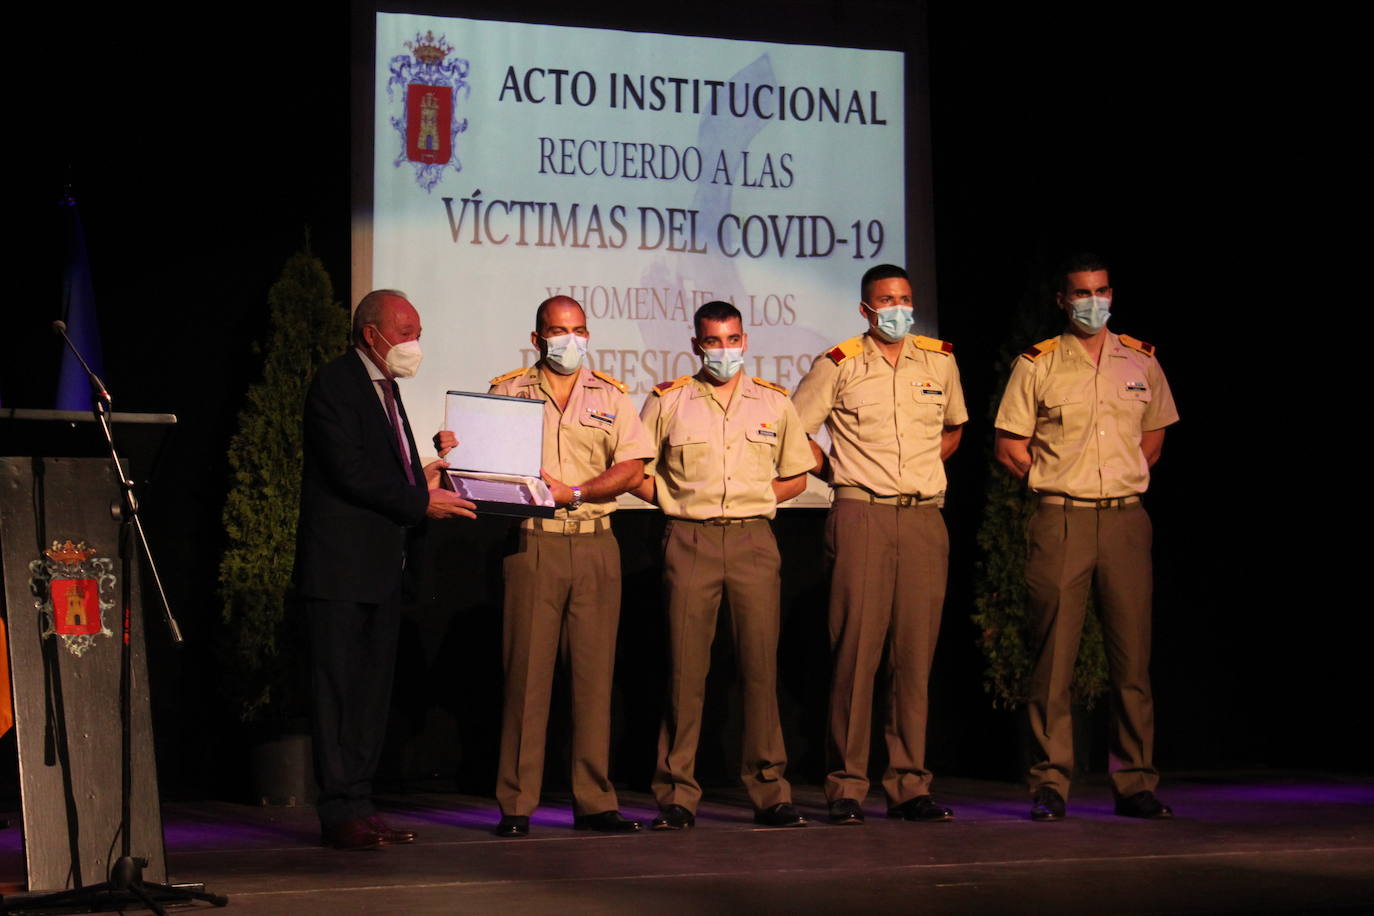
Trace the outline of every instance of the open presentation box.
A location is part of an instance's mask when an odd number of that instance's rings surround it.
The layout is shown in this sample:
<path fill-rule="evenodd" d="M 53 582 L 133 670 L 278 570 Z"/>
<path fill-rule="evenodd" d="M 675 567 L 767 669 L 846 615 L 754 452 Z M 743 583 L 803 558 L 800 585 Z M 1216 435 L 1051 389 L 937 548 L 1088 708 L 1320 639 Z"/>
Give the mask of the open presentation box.
<path fill-rule="evenodd" d="M 445 403 L 445 427 L 456 435 L 459 444 L 444 457 L 449 464 L 443 475 L 444 485 L 477 504 L 479 512 L 508 516 L 553 518 L 556 504 L 540 476 L 544 404 L 542 400 L 448 390 Z"/>

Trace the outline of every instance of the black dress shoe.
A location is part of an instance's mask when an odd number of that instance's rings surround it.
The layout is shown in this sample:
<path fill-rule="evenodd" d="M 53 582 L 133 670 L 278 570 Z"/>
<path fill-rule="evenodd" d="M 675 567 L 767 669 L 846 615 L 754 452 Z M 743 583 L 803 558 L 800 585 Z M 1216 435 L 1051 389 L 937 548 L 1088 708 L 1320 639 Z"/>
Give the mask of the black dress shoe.
<path fill-rule="evenodd" d="M 367 820 L 359 818 L 322 829 L 322 845 L 336 849 L 357 851 L 378 849 L 385 841 L 372 827 Z"/>
<path fill-rule="evenodd" d="M 681 830 L 693 827 L 695 822 L 694 814 L 681 805 L 672 804 L 661 810 L 660 815 L 653 820 L 651 827 L 654 830 Z"/>
<path fill-rule="evenodd" d="M 756 811 L 754 817 L 754 822 L 762 826 L 777 828 L 804 827 L 808 823 L 795 806 L 789 803 L 781 803 L 762 810 Z"/>
<path fill-rule="evenodd" d="M 628 819 L 622 816 L 618 810 L 610 810 L 594 814 L 574 816 L 574 830 L 591 830 L 601 832 L 639 832 L 642 826 L 640 821 Z"/>
<path fill-rule="evenodd" d="M 1066 803 L 1061 794 L 1053 788 L 1048 786 L 1041 786 L 1036 791 L 1033 797 L 1031 811 L 1031 820 L 1049 822 L 1062 820 L 1066 813 Z"/>
<path fill-rule="evenodd" d="M 954 816 L 952 809 L 935 803 L 929 795 L 922 795 L 908 800 L 889 809 L 888 814 L 889 818 L 897 818 L 914 821 L 931 822 L 943 822 L 953 820 Z"/>
<path fill-rule="evenodd" d="M 400 845 L 412 843 L 417 839 L 415 832 L 394 829 L 389 825 L 378 815 L 374 815 L 366 819 L 367 824 L 381 839 L 384 845 Z"/>
<path fill-rule="evenodd" d="M 529 816 L 503 815 L 494 833 L 499 837 L 510 838 L 520 838 L 529 836 Z"/>
<path fill-rule="evenodd" d="M 1147 819 L 1167 819 L 1173 817 L 1172 809 L 1167 805 L 1163 803 L 1150 791 L 1142 791 L 1126 797 L 1118 797 L 1115 802 L 1115 813 L 1124 816 Z"/>
<path fill-rule="evenodd" d="M 846 798 L 841 798 L 829 804 L 829 819 L 831 823 L 841 825 L 862 825 L 864 821 L 864 815 L 858 801 Z"/>

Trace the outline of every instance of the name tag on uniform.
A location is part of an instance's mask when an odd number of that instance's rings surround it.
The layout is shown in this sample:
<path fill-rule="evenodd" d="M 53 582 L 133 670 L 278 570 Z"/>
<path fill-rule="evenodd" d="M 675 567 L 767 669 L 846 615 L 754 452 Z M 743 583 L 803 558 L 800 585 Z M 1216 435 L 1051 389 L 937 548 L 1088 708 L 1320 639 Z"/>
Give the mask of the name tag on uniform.
<path fill-rule="evenodd" d="M 922 396 L 942 396 L 944 392 L 934 382 L 928 381 L 918 383 L 912 382 L 913 386 L 920 387 Z"/>
<path fill-rule="evenodd" d="M 1133 381 L 1125 383 L 1125 389 L 1129 391 L 1144 391 L 1148 390 L 1146 383 L 1142 381 Z"/>
<path fill-rule="evenodd" d="M 607 424 L 613 424 L 615 420 L 616 415 L 608 412 L 595 410 L 588 407 L 587 412 L 592 418 Z"/>
<path fill-rule="evenodd" d="M 775 431 L 767 428 L 768 424 L 761 424 L 760 428 L 757 431 L 759 435 L 776 438 L 777 434 Z"/>

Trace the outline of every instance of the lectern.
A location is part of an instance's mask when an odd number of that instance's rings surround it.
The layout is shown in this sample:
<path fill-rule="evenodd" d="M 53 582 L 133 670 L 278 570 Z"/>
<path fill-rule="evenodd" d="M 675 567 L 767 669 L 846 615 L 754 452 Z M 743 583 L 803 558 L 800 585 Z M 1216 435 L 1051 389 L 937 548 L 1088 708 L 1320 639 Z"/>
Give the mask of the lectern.
<path fill-rule="evenodd" d="M 59 890 L 104 882 L 124 843 L 120 834 L 127 779 L 130 846 L 148 860 L 144 880 L 165 883 L 166 868 L 153 745 L 136 544 L 121 542 L 122 490 L 109 458 L 74 457 L 107 449 L 90 413 L 0 409 L 0 453 L 17 457 L 0 457 L 0 592 L 7 621 L 21 790 L 28 886 L 30 891 Z M 152 454 L 175 419 L 171 414 L 111 414 L 123 449 Z M 130 645 L 129 766 L 125 767 L 120 698 L 122 640 Z M 121 553 L 131 556 L 127 582 L 121 568 Z"/>

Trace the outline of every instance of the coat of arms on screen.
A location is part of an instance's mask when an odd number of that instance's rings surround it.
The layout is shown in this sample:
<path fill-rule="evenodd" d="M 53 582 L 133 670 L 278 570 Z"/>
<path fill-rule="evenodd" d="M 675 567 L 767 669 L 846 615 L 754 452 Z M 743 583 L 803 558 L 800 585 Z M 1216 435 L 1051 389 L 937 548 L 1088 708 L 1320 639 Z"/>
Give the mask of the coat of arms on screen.
<path fill-rule="evenodd" d="M 399 168 L 410 162 L 415 167 L 417 184 L 428 192 L 441 181 L 446 167 L 461 172 L 461 163 L 456 150 L 458 135 L 468 128 L 467 118 L 457 118 L 456 110 L 459 94 L 466 98 L 470 90 L 467 80 L 470 65 L 467 60 L 449 56 L 454 49 L 443 36 L 435 37 L 430 30 L 423 35 L 417 34 L 415 41 L 403 43 L 412 53 L 394 56 L 389 63 L 390 77 L 387 84 L 388 99 L 398 103 L 398 112 L 389 119 L 400 136 L 401 150 L 393 164 Z"/>
<path fill-rule="evenodd" d="M 110 558 L 94 556 L 98 552 L 84 541 L 55 541 L 43 553 L 46 558 L 32 561 L 29 565 L 31 575 L 30 586 L 42 619 L 43 636 L 58 636 L 70 652 L 79 657 L 96 645 L 97 637 L 114 635 L 105 624 L 105 612 L 115 609 L 113 562 Z"/>

